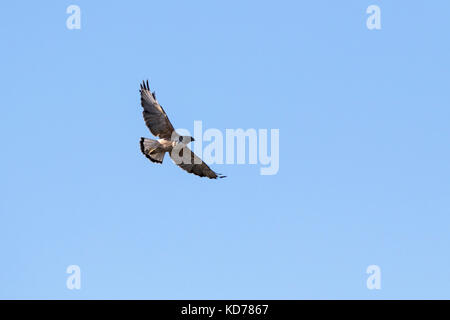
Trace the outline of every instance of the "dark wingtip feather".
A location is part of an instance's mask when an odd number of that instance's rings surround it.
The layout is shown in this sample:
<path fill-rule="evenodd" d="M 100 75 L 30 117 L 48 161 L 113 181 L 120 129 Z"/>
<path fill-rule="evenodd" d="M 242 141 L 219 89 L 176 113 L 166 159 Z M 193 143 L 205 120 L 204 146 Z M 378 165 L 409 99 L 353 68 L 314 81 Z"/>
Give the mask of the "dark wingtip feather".
<path fill-rule="evenodd" d="M 140 85 L 141 90 L 146 90 L 150 91 L 149 83 L 148 78 L 147 80 L 143 80 L 141 84 Z M 154 96 L 154 91 L 153 94 Z"/>
<path fill-rule="evenodd" d="M 228 177 L 220 173 L 216 173 L 217 178 L 225 178 Z"/>

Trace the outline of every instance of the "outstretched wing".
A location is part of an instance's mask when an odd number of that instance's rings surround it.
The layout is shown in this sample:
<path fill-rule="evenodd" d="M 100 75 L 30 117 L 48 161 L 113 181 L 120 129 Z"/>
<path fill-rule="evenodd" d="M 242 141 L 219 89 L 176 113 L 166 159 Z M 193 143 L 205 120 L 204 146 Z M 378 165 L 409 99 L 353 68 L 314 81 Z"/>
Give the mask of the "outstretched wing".
<path fill-rule="evenodd" d="M 211 170 L 210 167 L 191 151 L 188 147 L 185 147 L 176 151 L 175 152 L 175 148 L 170 154 L 173 161 L 181 168 L 189 173 L 192 173 L 201 177 L 207 177 L 211 179 L 224 178 L 226 177 Z M 172 154 L 178 151 L 178 155 L 174 154 Z M 179 161 L 185 159 L 188 161 Z M 176 155 L 176 159 L 174 156 Z"/>
<path fill-rule="evenodd" d="M 170 140 L 174 129 L 165 112 L 161 105 L 160 105 L 156 99 L 155 92 L 151 93 L 147 79 L 147 83 L 143 82 L 140 86 L 141 102 L 143 109 L 143 116 L 146 124 L 154 136 Z"/>

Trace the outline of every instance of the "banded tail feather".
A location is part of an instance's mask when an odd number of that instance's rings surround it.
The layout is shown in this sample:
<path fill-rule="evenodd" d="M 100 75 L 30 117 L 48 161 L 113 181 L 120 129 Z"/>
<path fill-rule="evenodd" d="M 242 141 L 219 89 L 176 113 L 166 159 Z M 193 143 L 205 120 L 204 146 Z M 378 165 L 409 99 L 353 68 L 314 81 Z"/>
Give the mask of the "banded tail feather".
<path fill-rule="evenodd" d="M 156 140 L 141 137 L 140 143 L 140 147 L 141 151 L 147 158 L 153 162 L 162 164 L 164 158 L 165 152 L 162 148 L 162 145 Z"/>

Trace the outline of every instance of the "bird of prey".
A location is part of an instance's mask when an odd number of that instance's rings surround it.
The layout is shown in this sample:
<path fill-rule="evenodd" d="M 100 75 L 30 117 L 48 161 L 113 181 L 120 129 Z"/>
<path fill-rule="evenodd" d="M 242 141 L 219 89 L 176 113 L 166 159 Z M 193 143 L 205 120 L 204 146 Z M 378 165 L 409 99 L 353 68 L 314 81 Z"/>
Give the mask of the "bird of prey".
<path fill-rule="evenodd" d="M 143 115 L 145 123 L 153 135 L 159 138 L 159 140 L 155 140 L 142 137 L 140 140 L 140 148 L 142 153 L 150 160 L 155 163 L 162 163 L 166 152 L 168 152 L 173 161 L 181 168 L 189 173 L 192 173 L 201 177 L 207 177 L 211 179 L 224 178 L 225 176 L 214 172 L 210 167 L 191 151 L 187 146 L 195 138 L 188 136 L 182 136 L 177 133 L 169 120 L 167 115 L 162 107 L 158 102 L 156 98 L 155 92 L 151 93 L 148 81 L 140 84 L 141 104 L 143 108 Z"/>

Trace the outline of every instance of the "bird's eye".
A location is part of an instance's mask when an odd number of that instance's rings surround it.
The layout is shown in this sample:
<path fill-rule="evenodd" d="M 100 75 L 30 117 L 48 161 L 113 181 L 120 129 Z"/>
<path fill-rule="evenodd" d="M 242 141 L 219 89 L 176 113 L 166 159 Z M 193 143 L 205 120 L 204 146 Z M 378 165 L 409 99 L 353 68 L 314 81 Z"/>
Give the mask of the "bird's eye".
<path fill-rule="evenodd" d="M 181 135 L 179 138 L 179 142 L 182 142 L 183 138 Z"/>

